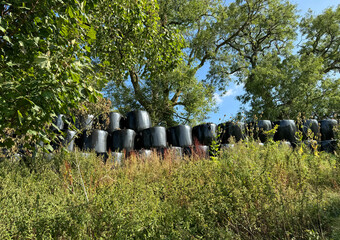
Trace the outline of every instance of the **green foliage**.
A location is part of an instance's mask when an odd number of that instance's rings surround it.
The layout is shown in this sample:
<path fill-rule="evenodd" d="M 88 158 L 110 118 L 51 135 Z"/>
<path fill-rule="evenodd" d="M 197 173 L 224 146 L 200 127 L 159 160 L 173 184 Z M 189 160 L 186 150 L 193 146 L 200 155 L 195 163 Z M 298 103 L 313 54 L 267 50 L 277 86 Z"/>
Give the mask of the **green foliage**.
<path fill-rule="evenodd" d="M 209 151 L 210 159 L 213 161 L 217 161 L 220 154 L 221 148 L 221 136 L 223 133 L 223 132 L 220 125 L 218 125 L 216 132 L 216 136 L 212 141 L 210 146 L 209 147 Z"/>
<path fill-rule="evenodd" d="M 277 54 L 267 54 L 252 72 L 254 81 L 246 83 L 246 87 L 250 90 L 244 95 L 251 97 L 251 109 L 248 113 L 248 115 L 261 113 L 265 119 L 296 119 L 301 112 L 307 117 L 316 116 L 320 118 L 328 117 L 332 115 L 336 109 L 329 103 L 335 100 L 337 94 L 335 85 L 339 84 L 339 79 L 335 81 L 328 78 L 322 81 L 320 80 L 324 77 L 322 71 L 322 59 L 313 55 L 290 56 L 282 60 Z"/>
<path fill-rule="evenodd" d="M 223 91 L 232 78 L 236 74 L 240 77 L 238 82 L 242 83 L 252 70 L 256 67 L 262 56 L 274 50 L 281 56 L 288 53 L 291 48 L 297 25 L 295 11 L 295 6 L 288 2 L 277 0 L 266 1 L 260 0 L 236 1 L 228 4 L 224 1 L 217 0 L 211 1 L 204 0 L 176 1 L 159 1 L 159 6 L 156 10 L 161 29 L 166 30 L 174 36 L 182 36 L 185 41 L 183 46 L 177 45 L 182 52 L 183 61 L 169 69 L 163 69 L 160 75 L 150 75 L 148 70 L 154 59 L 142 53 L 136 51 L 135 61 L 131 61 L 133 65 L 125 65 L 122 69 L 128 69 L 125 73 L 125 78 L 129 81 L 123 81 L 124 75 L 117 76 L 106 90 L 108 96 L 112 97 L 112 102 L 117 105 L 120 111 L 125 112 L 129 111 L 133 108 L 140 107 L 144 108 L 150 112 L 156 123 L 160 123 L 170 126 L 179 121 L 193 124 L 204 121 L 206 113 L 214 110 L 213 94 L 216 86 Z M 198 81 L 195 77 L 198 70 L 210 62 L 210 71 L 206 82 Z M 117 65 L 117 59 L 124 58 L 122 51 L 112 52 L 109 56 Z M 160 55 L 164 50 L 163 45 L 152 46 Z M 133 46 L 139 46 L 131 38 L 125 39 L 125 35 L 121 39 L 126 42 L 132 42 Z M 115 44 L 111 49 L 117 48 L 121 44 Z M 151 52 L 146 45 L 143 49 Z M 137 39 L 142 42 L 144 38 Z M 173 57 L 179 56 L 173 53 Z M 154 74 L 158 69 L 154 69 Z M 249 82 L 254 82 L 250 78 Z"/>
<path fill-rule="evenodd" d="M 339 56 L 337 52 L 339 44 L 340 8 L 339 6 L 335 9 L 328 8 L 320 15 L 314 16 L 310 13 L 300 21 L 300 30 L 304 38 L 300 45 L 294 48 L 299 52 L 295 54 L 287 52 L 283 55 L 275 49 L 264 54 L 261 50 L 262 55 L 252 67 L 250 73 L 245 80 L 245 86 L 246 94 L 238 98 L 243 102 L 251 104 L 251 109 L 248 113 L 248 117 L 257 114 L 262 113 L 265 118 L 273 120 L 287 118 L 297 118 L 299 113 L 302 112 L 304 116 L 309 117 L 321 118 L 333 117 L 339 113 L 340 106 L 339 91 L 340 80 L 337 74 L 339 71 Z M 289 39 L 289 41 L 296 39 L 292 35 Z"/>
<path fill-rule="evenodd" d="M 82 120 L 86 119 L 89 115 L 93 115 L 93 119 L 91 120 L 92 128 L 95 129 L 99 129 L 104 130 L 108 129 L 110 123 L 109 114 L 111 111 L 112 104 L 111 101 L 102 97 L 98 97 L 95 102 L 85 101 L 80 102 L 76 109 L 74 108 L 70 109 L 71 115 L 72 116 L 77 116 L 76 122 L 82 121 Z M 75 126 L 79 129 L 75 129 L 73 130 L 77 130 L 81 132 L 86 129 L 82 128 L 80 122 L 79 126 Z M 70 123 L 74 123 L 73 119 L 69 119 Z"/>
<path fill-rule="evenodd" d="M 8 128 L 14 130 L 13 135 L 29 135 L 35 139 L 45 139 L 48 132 L 47 123 L 51 122 L 56 113 L 67 113 L 69 108 L 76 107 L 79 101 L 86 97 L 92 100 L 99 94 L 90 86 L 94 86 L 95 79 L 86 75 L 92 72 L 90 59 L 86 56 L 86 46 L 95 39 L 95 31 L 89 24 L 87 13 L 89 7 L 94 7 L 90 0 L 86 6 L 85 1 L 61 0 L 48 0 L 36 1 L 29 0 L 25 1 L 16 1 L 2 2 L 0 6 L 0 53 L 0 107 L 1 111 L 0 118 L 0 146 L 7 145 L 6 142 L 9 137 L 3 131 Z"/>
<path fill-rule="evenodd" d="M 271 144 L 275 144 L 274 139 L 273 141 L 274 137 L 275 133 L 276 133 L 279 126 L 280 125 L 275 125 L 273 128 L 267 131 L 264 131 L 264 133 L 267 137 L 267 142 Z"/>
<path fill-rule="evenodd" d="M 186 41 L 186 47 L 184 50 L 184 60 L 188 67 L 196 74 L 199 69 L 208 63 L 210 64 L 209 72 L 205 81 L 223 92 L 231 81 L 235 81 L 239 84 L 244 84 L 247 94 L 240 99 L 245 103 L 250 102 L 252 96 L 257 89 L 254 85 L 260 85 L 253 71 L 262 61 L 267 55 L 272 53 L 280 59 L 283 58 L 291 51 L 296 34 L 297 24 L 296 7 L 288 1 L 274 0 L 269 1 L 257 0 L 235 1 L 230 2 L 217 0 L 211 1 L 201 0 L 179 1 L 160 1 L 160 15 L 162 20 L 165 24 L 178 28 Z M 270 90 L 265 84 L 263 87 Z"/>
<path fill-rule="evenodd" d="M 194 159 L 176 160 L 171 158 L 160 159 L 155 155 L 147 160 L 134 157 L 125 160 L 123 167 L 109 163 L 105 164 L 92 153 L 88 156 L 77 153 L 56 155 L 50 160 L 39 158 L 24 162 L 13 162 L 6 160 L 0 163 L 0 215 L 0 234 L 3 239 L 22 238 L 61 239 L 97 239 L 101 238 L 120 239 L 186 239 L 190 238 L 213 239 L 335 239 L 339 234 L 338 224 L 340 217 L 339 187 L 340 181 L 339 162 L 336 155 L 321 153 L 317 156 L 310 154 L 307 149 L 302 152 L 292 150 L 286 146 L 271 145 L 261 146 L 250 142 L 246 144 L 238 144 L 222 153 L 216 161 Z"/>
<path fill-rule="evenodd" d="M 339 90 L 339 78 L 335 73 L 339 73 L 339 56 L 338 52 L 339 40 L 339 6 L 334 9 L 326 9 L 324 13 L 317 16 L 309 14 L 299 21 L 295 5 L 288 1 L 274 0 L 269 1 L 257 0 L 234 1 L 230 2 L 216 0 L 212 1 L 201 0 L 179 1 L 160 1 L 160 15 L 163 22 L 180 30 L 186 41 L 186 47 L 184 51 L 184 59 L 189 68 L 196 72 L 209 62 L 210 66 L 206 81 L 210 83 L 221 91 L 225 91 L 230 81 L 243 85 L 246 93 L 237 98 L 244 104 L 250 104 L 251 108 L 247 113 L 248 118 L 262 113 L 265 118 L 272 120 L 287 118 L 296 118 L 299 112 L 303 112 L 305 116 L 322 118 L 331 117 L 339 113 Z M 296 46 L 297 37 L 300 30 L 303 37 L 302 41 Z"/>
<path fill-rule="evenodd" d="M 194 78 L 194 74 L 182 64 L 182 55 L 181 50 L 184 46 L 182 37 L 176 29 L 166 25 L 160 20 L 158 3 L 154 1 L 99 1 L 97 7 L 91 11 L 97 33 L 96 41 L 91 46 L 91 53 L 99 71 L 103 72 L 110 81 L 104 90 L 106 97 L 111 99 L 114 107 L 124 114 L 136 108 L 142 108 L 148 111 L 155 123 L 162 123 L 169 126 L 175 124 L 175 107 L 181 106 L 190 117 L 181 116 L 188 121 L 197 116 L 201 119 L 205 117 L 205 113 L 211 105 L 208 100 L 212 98 L 211 87 L 206 88 Z"/>
<path fill-rule="evenodd" d="M 314 55 L 322 57 L 323 61 L 323 72 L 326 73 L 333 71 L 339 72 L 340 68 L 340 64 L 338 51 L 338 47 L 340 44 L 340 4 L 335 8 L 329 8 L 325 9 L 323 13 L 319 15 L 315 16 L 310 12 L 303 18 L 300 24 L 301 31 L 305 38 L 305 41 L 300 51 L 302 53 L 306 53 L 308 54 L 313 53 Z"/>

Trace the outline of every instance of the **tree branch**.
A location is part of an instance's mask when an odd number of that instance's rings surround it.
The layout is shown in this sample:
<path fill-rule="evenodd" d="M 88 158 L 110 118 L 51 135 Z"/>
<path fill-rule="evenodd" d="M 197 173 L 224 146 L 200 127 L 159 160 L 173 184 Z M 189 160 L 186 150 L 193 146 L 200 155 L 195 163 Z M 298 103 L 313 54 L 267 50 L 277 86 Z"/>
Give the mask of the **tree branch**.
<path fill-rule="evenodd" d="M 170 101 L 171 101 L 174 106 L 177 102 L 180 96 L 181 92 L 182 92 L 180 88 L 179 87 L 176 91 L 175 95 L 174 95 Z"/>
<path fill-rule="evenodd" d="M 145 109 L 149 109 L 149 105 L 145 98 L 143 98 L 141 90 L 139 83 L 140 80 L 138 74 L 132 70 L 130 70 L 129 73 L 135 94 L 136 98 Z"/>

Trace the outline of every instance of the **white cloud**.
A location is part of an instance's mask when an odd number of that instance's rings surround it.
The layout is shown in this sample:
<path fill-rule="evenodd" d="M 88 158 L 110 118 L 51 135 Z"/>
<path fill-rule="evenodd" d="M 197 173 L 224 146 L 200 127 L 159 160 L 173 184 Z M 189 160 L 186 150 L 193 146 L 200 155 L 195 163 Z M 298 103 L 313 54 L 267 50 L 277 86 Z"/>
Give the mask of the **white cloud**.
<path fill-rule="evenodd" d="M 236 85 L 229 89 L 223 94 L 222 95 L 216 92 L 215 94 L 214 92 L 214 97 L 213 97 L 217 105 L 219 105 L 223 102 L 226 97 L 236 96 L 241 94 L 243 90 L 244 84 L 239 84 L 241 85 Z"/>
<path fill-rule="evenodd" d="M 225 92 L 222 96 L 222 98 L 235 95 L 236 92 L 235 89 L 228 89 L 227 92 Z"/>
<path fill-rule="evenodd" d="M 214 99 L 217 105 L 220 105 L 223 101 L 222 97 L 217 93 L 214 93 L 213 99 Z"/>

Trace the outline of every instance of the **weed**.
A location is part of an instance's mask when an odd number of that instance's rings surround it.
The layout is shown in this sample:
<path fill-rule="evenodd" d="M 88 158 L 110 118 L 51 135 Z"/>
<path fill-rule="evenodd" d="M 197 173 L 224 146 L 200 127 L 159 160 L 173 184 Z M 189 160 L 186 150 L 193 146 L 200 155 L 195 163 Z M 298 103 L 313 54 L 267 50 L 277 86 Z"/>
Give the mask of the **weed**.
<path fill-rule="evenodd" d="M 169 153 L 160 156 L 155 152 L 147 160 L 133 154 L 120 165 L 105 164 L 95 153 L 83 154 L 78 152 L 72 153 L 59 152 L 49 160 L 39 155 L 31 167 L 7 160 L 0 162 L 0 239 L 47 239 L 208 239 L 336 239 L 340 234 L 338 226 L 340 217 L 340 164 L 336 155 L 320 152 L 317 157 L 304 148 L 299 152 L 284 146 L 280 147 L 275 144 L 266 144 L 260 147 L 255 141 L 237 142 L 234 147 L 215 156 L 216 161 L 187 157 L 183 160 Z"/>

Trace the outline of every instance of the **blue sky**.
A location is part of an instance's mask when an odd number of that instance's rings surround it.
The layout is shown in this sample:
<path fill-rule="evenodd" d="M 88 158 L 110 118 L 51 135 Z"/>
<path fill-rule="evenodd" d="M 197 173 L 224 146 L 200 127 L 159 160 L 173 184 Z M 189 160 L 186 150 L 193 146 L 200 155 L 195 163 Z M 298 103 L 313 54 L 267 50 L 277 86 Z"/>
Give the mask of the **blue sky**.
<path fill-rule="evenodd" d="M 238 86 L 232 83 L 228 87 L 225 95 L 221 96 L 217 93 L 215 97 L 219 108 L 219 111 L 216 113 L 210 113 L 208 117 L 209 117 L 207 121 L 215 123 L 219 123 L 225 121 L 227 121 L 230 117 L 234 117 L 241 107 L 246 107 L 248 106 L 243 106 L 240 102 L 236 100 L 236 96 L 240 95 L 244 92 L 242 86 Z M 330 7 L 334 7 L 340 4 L 340 0 L 291 0 L 292 3 L 297 4 L 297 8 L 299 11 L 299 15 L 304 16 L 307 12 L 310 8 L 313 12 L 313 14 L 318 14 L 322 13 L 324 9 Z M 198 79 L 204 79 L 206 75 L 209 68 L 209 64 L 207 64 L 199 70 L 196 75 Z M 226 117 L 223 116 L 226 115 Z"/>

